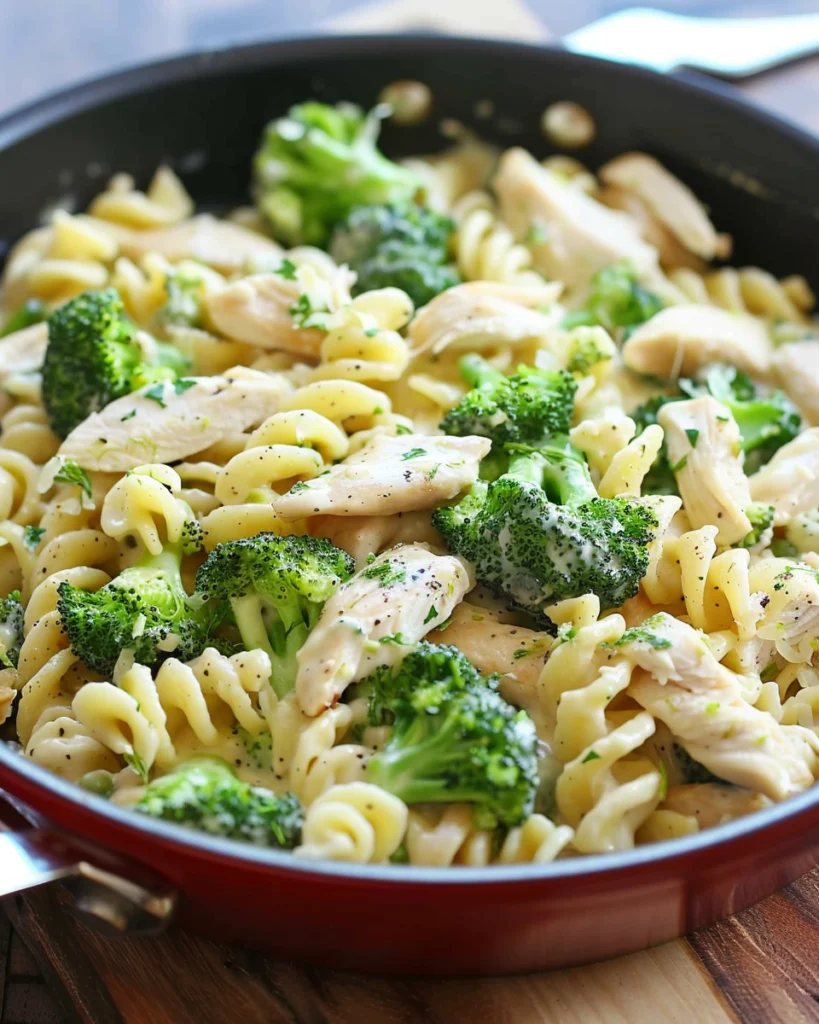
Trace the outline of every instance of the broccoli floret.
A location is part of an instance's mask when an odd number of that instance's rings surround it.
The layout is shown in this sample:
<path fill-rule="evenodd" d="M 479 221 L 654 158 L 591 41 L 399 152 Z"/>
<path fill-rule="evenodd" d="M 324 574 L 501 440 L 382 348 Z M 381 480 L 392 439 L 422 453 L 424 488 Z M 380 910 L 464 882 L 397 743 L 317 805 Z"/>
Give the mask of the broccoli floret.
<path fill-rule="evenodd" d="M 144 362 L 141 348 L 136 341 L 137 327 L 125 316 L 123 304 L 116 290 L 110 288 L 97 292 L 86 292 L 64 304 L 51 314 L 48 321 L 49 339 L 43 367 L 42 393 L 52 428 L 62 438 L 93 412 L 148 383 L 174 379 L 190 369 L 190 361 L 171 344 L 156 343 L 156 363 L 150 366 Z"/>
<path fill-rule="evenodd" d="M 156 314 L 156 319 L 159 324 L 181 325 L 191 327 L 199 327 L 201 320 L 201 291 L 203 280 L 201 275 L 189 267 L 175 267 L 168 275 L 165 282 L 166 301 Z"/>
<path fill-rule="evenodd" d="M 389 114 L 389 108 L 381 105 L 366 115 L 359 107 L 348 103 L 331 106 L 313 100 L 291 108 L 286 116 L 268 124 L 254 162 L 257 207 L 276 237 L 288 245 L 307 244 L 325 247 L 335 226 L 356 206 L 405 202 L 412 199 L 420 184 L 416 174 L 386 158 L 376 147 L 381 119 Z"/>
<path fill-rule="evenodd" d="M 280 698 L 292 689 L 296 674 L 296 655 L 314 626 L 324 604 L 342 582 L 349 578 L 355 570 L 354 561 L 349 555 L 326 540 L 307 536 L 280 536 L 265 532 L 252 537 L 218 544 L 200 568 L 196 578 L 196 592 L 206 598 L 229 601 L 242 641 L 247 649 L 263 649 L 270 657 L 273 669 L 271 681 Z"/>
<path fill-rule="evenodd" d="M 16 668 L 23 639 L 23 631 L 24 611 L 21 601 L 21 593 L 15 589 L 5 598 L 0 599 L 0 665 L 6 668 Z"/>
<path fill-rule="evenodd" d="M 401 288 L 409 295 L 416 307 L 423 306 L 440 293 L 461 282 L 457 270 L 449 261 L 448 245 L 453 226 L 450 219 L 428 208 L 413 204 L 400 204 L 356 207 L 334 231 L 329 251 L 337 263 L 346 264 L 358 274 L 354 294 L 390 286 Z"/>
<path fill-rule="evenodd" d="M 490 438 L 497 445 L 509 443 L 538 444 L 553 434 L 566 434 L 569 430 L 577 384 L 571 374 L 565 371 L 548 371 L 520 365 L 516 374 L 507 377 L 477 355 L 467 355 L 460 360 L 459 368 L 462 375 L 472 388 L 446 416 L 439 427 L 448 434 L 460 436 L 478 435 Z"/>
<path fill-rule="evenodd" d="M 393 723 L 386 746 L 369 759 L 366 770 L 367 779 L 410 803 L 463 801 L 471 803 L 477 827 L 516 826 L 532 812 L 538 781 L 535 726 L 525 712 L 517 711 L 498 694 L 496 678 L 485 679 L 457 649 L 423 642 L 396 666 L 379 668 L 363 682 L 371 690 L 370 721 Z"/>
<path fill-rule="evenodd" d="M 303 810 L 297 797 L 291 793 L 279 796 L 264 788 L 249 785 L 238 778 L 228 763 L 217 758 L 197 758 L 180 766 L 172 772 L 150 782 L 135 807 L 136 811 L 151 817 L 174 822 L 215 835 L 249 842 L 259 846 L 270 846 L 290 849 L 298 843 L 303 820 Z"/>
<path fill-rule="evenodd" d="M 32 298 L 25 301 L 8 319 L 0 332 L 0 337 L 4 337 L 46 320 L 48 316 L 48 308 L 45 302 L 39 299 Z"/>
<path fill-rule="evenodd" d="M 545 603 L 595 592 L 603 608 L 616 607 L 635 594 L 648 566 L 648 546 L 658 522 L 648 507 L 623 499 L 598 498 L 582 456 L 557 438 L 535 450 L 514 445 L 508 472 L 490 483 L 479 481 L 458 505 L 439 509 L 432 516 L 434 526 L 441 532 L 450 551 L 463 556 L 473 564 L 479 581 L 527 612 L 540 617 Z"/>
<path fill-rule="evenodd" d="M 611 360 L 616 350 L 608 336 L 602 339 L 593 332 L 582 328 L 569 334 L 566 350 L 566 370 L 570 373 L 582 376 L 590 374 L 595 366 L 602 362 Z"/>
<path fill-rule="evenodd" d="M 151 666 L 169 654 L 184 661 L 196 657 L 209 645 L 226 652 L 230 649 L 211 633 L 220 623 L 218 610 L 205 602 L 189 597 L 184 588 L 181 576 L 181 557 L 198 549 L 201 542 L 201 529 L 191 513 L 189 523 L 178 542 L 167 545 L 159 555 L 145 555 L 96 592 L 88 592 L 63 581 L 58 588 L 58 610 L 72 650 L 90 669 L 110 676 L 122 649 L 132 649 L 137 662 Z"/>
<path fill-rule="evenodd" d="M 583 325 L 600 325 L 611 333 L 623 328 L 626 334 L 651 318 L 665 307 L 662 299 L 639 283 L 633 268 L 627 264 L 615 264 L 600 271 L 593 277 L 589 296 L 585 309 L 568 315 L 563 324 L 568 327 Z"/>
<path fill-rule="evenodd" d="M 766 391 L 756 385 L 748 375 L 731 366 L 715 364 L 705 370 L 697 380 L 680 379 L 680 390 L 689 398 L 708 393 L 726 405 L 732 412 L 740 431 L 741 448 L 745 455 L 744 469 L 749 476 L 771 459 L 778 449 L 797 436 L 801 427 L 801 417 L 796 407 L 784 392 L 778 390 Z"/>
<path fill-rule="evenodd" d="M 774 506 L 757 503 L 753 503 L 746 508 L 745 512 L 751 524 L 751 531 L 733 547 L 753 548 L 763 544 L 767 545 L 771 541 L 773 533 Z"/>
<path fill-rule="evenodd" d="M 793 516 L 788 523 L 785 529 L 785 536 L 780 542 L 780 548 L 786 551 L 786 556 L 788 557 L 809 552 L 819 552 L 819 509 L 812 509 Z M 784 549 L 786 544 L 788 549 Z"/>

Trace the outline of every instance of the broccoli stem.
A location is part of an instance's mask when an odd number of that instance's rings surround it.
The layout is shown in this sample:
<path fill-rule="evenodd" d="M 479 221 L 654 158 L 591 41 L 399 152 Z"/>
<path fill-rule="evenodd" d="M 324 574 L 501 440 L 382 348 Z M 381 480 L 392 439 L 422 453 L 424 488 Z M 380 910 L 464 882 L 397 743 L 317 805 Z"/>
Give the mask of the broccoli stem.
<path fill-rule="evenodd" d="M 476 354 L 470 354 L 463 357 L 459 362 L 459 371 L 462 377 L 471 388 L 500 384 L 506 381 L 505 375 L 495 368 L 480 356 Z"/>
<path fill-rule="evenodd" d="M 247 650 L 260 649 L 266 652 L 270 658 L 272 663 L 276 657 L 268 635 L 262 613 L 262 599 L 257 595 L 252 594 L 240 597 L 230 597 L 230 604 L 244 645 Z"/>
<path fill-rule="evenodd" d="M 576 506 L 598 497 L 585 462 L 575 455 L 567 443 L 565 448 L 553 444 L 527 450 L 524 446 L 509 445 L 512 454 L 507 475 L 543 488 L 561 505 Z"/>

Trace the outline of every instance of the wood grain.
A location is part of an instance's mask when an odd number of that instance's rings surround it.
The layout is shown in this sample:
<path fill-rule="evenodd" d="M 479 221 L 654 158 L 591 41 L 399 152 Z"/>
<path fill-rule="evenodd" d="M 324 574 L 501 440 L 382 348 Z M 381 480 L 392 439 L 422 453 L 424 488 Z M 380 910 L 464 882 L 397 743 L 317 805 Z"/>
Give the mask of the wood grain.
<path fill-rule="evenodd" d="M 478 1021 L 494 1024 L 792 1024 L 819 1020 L 819 870 L 746 912 L 680 941 L 605 963 L 528 977 L 459 981 L 385 979 L 279 964 L 258 953 L 222 946 L 176 930 L 155 939 L 137 941 L 113 938 L 90 930 L 65 910 L 58 890 L 41 890 L 3 902 L 8 918 L 0 916 L 0 1020 L 5 1024 L 410 1024 Z M 342 15 L 335 26 L 340 30 L 409 27 L 542 39 L 553 32 L 569 30 L 617 7 L 602 0 L 579 0 L 556 11 L 550 0 L 516 0 L 502 5 L 496 0 L 452 0 L 436 6 L 425 0 L 398 0 L 353 11 L 351 0 L 328 0 L 289 5 L 287 18 L 302 17 L 306 23 L 272 22 L 279 14 L 260 0 L 145 0 L 140 5 L 118 0 L 84 0 L 85 21 L 77 31 L 74 5 L 55 5 L 49 0 L 5 0 L 0 6 L 0 60 L 13 69 L 18 48 L 14 25 L 28 26 L 29 42 L 48 18 L 54 29 L 44 52 L 61 55 L 58 60 L 21 61 L 0 104 L 47 90 L 66 78 L 100 67 L 111 25 L 94 21 L 94 13 L 114 12 L 123 59 L 146 58 L 164 50 L 214 42 L 201 27 L 229 17 L 233 37 L 253 24 L 257 35 L 308 28 L 310 16 Z M 811 129 L 819 132 L 819 63 L 819 58 L 753 81 L 746 90 L 754 100 Z M 696 13 L 796 13 L 815 9 L 815 0 L 783 0 L 765 11 L 755 1 L 698 3 Z"/>

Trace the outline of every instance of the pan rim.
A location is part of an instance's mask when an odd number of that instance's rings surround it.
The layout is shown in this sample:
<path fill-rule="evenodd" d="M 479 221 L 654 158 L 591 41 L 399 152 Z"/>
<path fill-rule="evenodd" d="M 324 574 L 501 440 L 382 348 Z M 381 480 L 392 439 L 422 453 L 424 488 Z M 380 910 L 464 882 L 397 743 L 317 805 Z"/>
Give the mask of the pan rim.
<path fill-rule="evenodd" d="M 569 68 L 604 67 L 617 76 L 635 78 L 697 96 L 751 122 L 764 125 L 801 146 L 819 162 L 819 138 L 776 115 L 749 103 L 730 87 L 705 78 L 664 75 L 649 69 L 576 54 L 558 46 L 493 40 L 464 36 L 434 36 L 415 33 L 404 35 L 301 36 L 194 50 L 98 75 L 19 106 L 0 118 L 0 154 L 30 136 L 81 112 L 128 97 L 139 90 L 273 63 L 286 65 L 307 58 L 350 57 L 425 49 L 439 52 L 504 53 L 512 60 L 516 55 L 552 60 Z M 208 854 L 237 866 L 248 863 L 313 877 L 365 884 L 375 882 L 395 885 L 476 887 L 526 885 L 623 872 L 660 862 L 670 867 L 688 857 L 722 846 L 807 814 L 819 804 L 819 785 L 772 807 L 696 834 L 624 851 L 588 855 L 544 865 L 522 864 L 463 869 L 397 865 L 364 865 L 302 860 L 285 851 L 254 847 L 142 817 L 127 809 L 112 805 L 22 757 L 10 744 L 0 741 L 0 785 L 6 772 L 92 815 L 102 825 L 110 819 L 137 835 L 145 833 L 183 851 Z"/>

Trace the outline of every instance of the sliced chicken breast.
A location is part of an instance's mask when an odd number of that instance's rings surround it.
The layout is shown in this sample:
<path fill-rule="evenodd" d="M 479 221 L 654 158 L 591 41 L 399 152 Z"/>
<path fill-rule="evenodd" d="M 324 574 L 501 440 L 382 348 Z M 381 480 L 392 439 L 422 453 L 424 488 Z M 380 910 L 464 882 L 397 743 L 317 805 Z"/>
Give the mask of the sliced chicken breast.
<path fill-rule="evenodd" d="M 783 727 L 769 714 L 747 703 L 738 677 L 714 658 L 701 632 L 663 612 L 645 621 L 634 640 L 618 648 L 636 668 L 627 692 L 646 710 L 665 723 L 690 756 L 723 779 L 780 801 L 813 785 L 819 741 L 811 732 L 794 727 Z"/>
<path fill-rule="evenodd" d="M 741 540 L 751 531 L 751 525 L 745 511 L 751 503 L 750 487 L 741 464 L 739 429 L 729 409 L 710 395 L 690 400 L 667 403 L 658 413 L 658 421 L 665 433 L 669 462 L 674 470 L 684 509 L 693 528 L 715 524 L 718 529 L 717 540 L 720 545 L 729 545 Z"/>
<path fill-rule="evenodd" d="M 669 379 L 693 375 L 698 369 L 712 362 L 725 362 L 754 376 L 765 376 L 770 366 L 772 347 L 765 324 L 753 316 L 731 312 L 709 305 L 683 304 L 666 308 L 636 329 L 624 345 L 623 358 L 627 367 L 639 373 Z"/>
<path fill-rule="evenodd" d="M 437 507 L 468 489 L 477 480 L 480 462 L 489 452 L 492 443 L 486 438 L 472 436 L 464 437 L 401 435 L 395 437 L 380 435 L 342 463 L 331 467 L 313 479 L 298 483 L 288 492 L 272 502 L 275 512 L 286 519 L 297 519 L 326 514 L 337 516 L 375 516 Z"/>
<path fill-rule="evenodd" d="M 571 289 L 584 288 L 599 270 L 618 262 L 629 262 L 640 276 L 657 268 L 657 251 L 642 240 L 637 223 L 627 215 L 607 208 L 579 190 L 572 188 L 556 174 L 546 169 L 523 149 L 515 148 L 506 152 L 501 159 L 494 182 L 504 220 L 519 240 L 531 238 L 534 229 L 544 240 L 529 243 L 536 268 L 550 278 L 562 281 Z"/>
<path fill-rule="evenodd" d="M 59 454 L 74 460 L 85 469 L 109 472 L 125 472 L 149 462 L 173 463 L 203 450 L 227 435 L 254 427 L 278 410 L 281 401 L 291 388 L 285 377 L 237 367 L 220 376 L 191 378 L 195 383 L 182 389 L 171 383 L 150 386 L 112 402 L 100 412 L 94 413 L 72 431 L 60 447 Z"/>
<path fill-rule="evenodd" d="M 794 515 L 819 508 L 819 426 L 805 431 L 779 449 L 771 460 L 749 479 L 751 498 L 756 502 L 773 505 L 775 510 L 774 525 L 785 525 Z"/>
<path fill-rule="evenodd" d="M 171 227 L 140 231 L 124 230 L 118 233 L 121 253 L 137 261 L 150 252 L 160 253 L 173 264 L 185 259 L 196 260 L 226 274 L 246 269 L 249 261 L 280 256 L 284 252 L 275 242 L 259 234 L 226 220 L 220 220 L 208 214 L 201 214 Z"/>
<path fill-rule="evenodd" d="M 380 666 L 396 664 L 429 632 L 446 620 L 473 584 L 468 566 L 458 557 L 434 555 L 425 545 L 414 544 L 398 547 L 386 552 L 342 585 L 324 606 L 318 622 L 297 656 L 298 672 L 295 687 L 300 706 L 306 715 L 315 716 L 335 703 L 349 684 L 362 678 Z"/>

